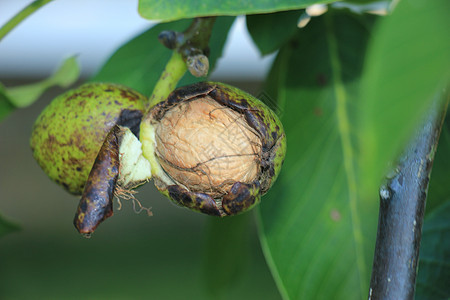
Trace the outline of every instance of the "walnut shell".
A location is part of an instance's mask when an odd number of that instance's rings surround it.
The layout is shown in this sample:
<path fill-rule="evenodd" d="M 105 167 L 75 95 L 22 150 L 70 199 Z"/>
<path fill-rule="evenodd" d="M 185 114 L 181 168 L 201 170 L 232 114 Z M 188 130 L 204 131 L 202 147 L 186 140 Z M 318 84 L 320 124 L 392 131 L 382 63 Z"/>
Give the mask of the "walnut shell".
<path fill-rule="evenodd" d="M 188 188 L 194 192 L 206 192 L 214 198 L 222 196 L 229 192 L 233 183 L 238 181 L 246 183 L 252 183 L 258 176 L 261 159 L 261 142 L 259 138 L 245 120 L 241 114 L 216 102 L 209 95 L 181 103 L 167 112 L 156 127 L 156 154 L 164 170 L 178 183 Z"/>
<path fill-rule="evenodd" d="M 144 156 L 151 162 L 153 179 L 157 188 L 177 204 L 205 213 L 218 216 L 233 215 L 248 210 L 259 202 L 260 196 L 266 193 L 277 177 L 284 159 L 286 147 L 286 140 L 282 125 L 275 113 L 259 100 L 236 88 L 221 83 L 203 82 L 179 88 L 172 92 L 166 100 L 151 108 L 141 124 L 141 138 Z"/>

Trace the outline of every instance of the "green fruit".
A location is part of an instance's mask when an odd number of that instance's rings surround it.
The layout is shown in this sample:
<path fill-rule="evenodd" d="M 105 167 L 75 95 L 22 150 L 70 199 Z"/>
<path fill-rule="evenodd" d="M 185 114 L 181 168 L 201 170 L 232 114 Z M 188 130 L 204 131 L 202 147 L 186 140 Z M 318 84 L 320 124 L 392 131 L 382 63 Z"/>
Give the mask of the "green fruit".
<path fill-rule="evenodd" d="M 42 112 L 34 124 L 30 142 L 34 157 L 47 175 L 69 192 L 77 195 L 82 193 L 91 168 L 107 134 L 115 124 L 123 125 L 131 128 L 133 132 L 138 133 L 140 120 L 145 107 L 146 97 L 126 87 L 114 84 L 102 83 L 88 83 L 67 92 L 54 99 Z"/>
<path fill-rule="evenodd" d="M 88 236 L 107 218 L 113 215 L 112 198 L 116 195 L 127 192 L 153 178 L 157 189 L 177 204 L 207 214 L 221 217 L 242 213 L 254 207 L 274 183 L 281 169 L 286 151 L 286 137 L 281 123 L 276 114 L 259 100 L 236 88 L 221 83 L 204 82 L 176 89 L 163 101 L 148 110 L 143 118 L 146 101 L 145 97 L 125 87 L 109 84 L 87 84 L 57 97 L 40 115 L 33 128 L 31 144 L 35 158 L 48 176 L 73 194 L 82 194 L 75 218 L 74 223 L 79 232 Z"/>
<path fill-rule="evenodd" d="M 152 174 L 156 187 L 165 195 L 178 204 L 206 214 L 220 216 L 234 215 L 245 211 L 255 206 L 276 180 L 284 160 L 286 148 L 286 139 L 282 124 L 274 112 L 259 100 L 236 88 L 221 83 L 203 82 L 177 89 L 164 101 L 153 107 L 145 117 L 141 125 L 141 141 L 143 145 L 143 154 L 151 164 Z"/>

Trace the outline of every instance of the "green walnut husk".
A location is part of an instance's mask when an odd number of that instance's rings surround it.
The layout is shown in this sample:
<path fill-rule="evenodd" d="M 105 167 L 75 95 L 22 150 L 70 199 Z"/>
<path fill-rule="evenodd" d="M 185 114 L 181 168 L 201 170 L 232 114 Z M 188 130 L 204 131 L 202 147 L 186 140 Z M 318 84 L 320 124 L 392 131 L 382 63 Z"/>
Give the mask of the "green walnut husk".
<path fill-rule="evenodd" d="M 221 217 L 242 213 L 254 207 L 274 183 L 281 169 L 286 151 L 286 137 L 281 123 L 276 114 L 259 100 L 236 88 L 220 83 L 202 82 L 175 90 L 163 101 L 150 108 L 142 118 L 147 99 L 135 91 L 119 85 L 94 83 L 83 85 L 56 98 L 41 114 L 34 125 L 31 140 L 31 146 L 36 159 L 48 176 L 73 194 L 82 194 L 73 224 L 81 234 L 88 236 L 107 218 L 113 215 L 112 198 L 123 194 L 153 178 L 157 189 L 178 205 L 200 212 Z"/>
<path fill-rule="evenodd" d="M 82 193 L 95 159 L 108 133 L 115 124 L 123 124 L 133 129 L 137 134 L 139 130 L 139 124 L 145 107 L 146 97 L 131 89 L 120 85 L 104 83 L 88 83 L 67 92 L 54 99 L 42 112 L 34 124 L 30 142 L 34 157 L 47 175 L 70 193 L 78 195 Z"/>
<path fill-rule="evenodd" d="M 281 122 L 275 113 L 261 101 L 238 89 L 221 83 L 203 82 L 177 89 L 171 93 L 167 99 L 151 108 L 141 124 L 141 139 L 144 157 L 150 162 L 155 185 L 165 195 L 177 204 L 209 215 L 222 216 L 239 214 L 255 206 L 274 183 L 281 169 L 286 151 L 286 138 Z"/>

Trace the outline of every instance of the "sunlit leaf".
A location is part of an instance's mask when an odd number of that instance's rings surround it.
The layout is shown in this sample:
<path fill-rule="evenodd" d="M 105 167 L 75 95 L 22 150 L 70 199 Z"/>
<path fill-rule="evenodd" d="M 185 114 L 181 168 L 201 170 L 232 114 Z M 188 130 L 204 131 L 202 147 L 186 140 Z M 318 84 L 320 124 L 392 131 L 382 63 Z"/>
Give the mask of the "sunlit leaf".
<path fill-rule="evenodd" d="M 450 299 L 450 263 L 450 200 L 444 203 L 425 219 L 422 234 L 422 239 L 420 251 L 419 266 L 417 281 L 416 295 L 415 299 L 422 299 L 426 300 L 431 299 Z"/>
<path fill-rule="evenodd" d="M 359 101 L 358 88 L 367 44 L 375 17 L 369 16 L 358 16 L 338 11 L 331 11 L 321 17 L 315 18 L 303 29 L 298 31 L 294 39 L 281 49 L 269 78 L 268 93 L 277 99 L 283 113 L 282 120 L 286 131 L 288 148 L 285 162 L 279 179 L 267 197 L 263 198 L 260 208 L 261 238 L 265 254 L 280 290 L 286 299 L 361 299 L 367 297 L 375 239 L 378 204 L 376 193 L 371 199 L 360 198 L 357 157 L 354 145 L 356 110 Z"/>
<path fill-rule="evenodd" d="M 172 51 L 164 47 L 158 40 L 158 36 L 161 31 L 168 30 L 172 30 L 181 32 L 189 27 L 191 20 L 183 20 L 170 23 L 160 24 L 155 26 L 134 38 L 117 50 L 109 59 L 98 73 L 90 80 L 118 83 L 126 85 L 137 90 L 146 95 L 150 95 L 154 86 L 162 72 L 171 55 Z M 223 47 L 225 43 L 229 29 L 234 21 L 234 17 L 221 17 L 216 20 L 213 29 L 210 42 L 210 72 L 213 70 L 216 60 L 221 56 Z M 182 85 L 195 82 L 203 79 L 187 75 L 182 80 Z"/>
<path fill-rule="evenodd" d="M 335 1 L 327 0 L 281 0 L 277 1 L 269 0 L 242 0 L 238 1 L 228 0 L 219 1 L 211 0 L 192 0 L 180 1 L 170 0 L 166 1 L 146 0 L 139 0 L 139 12 L 144 18 L 152 20 L 160 20 L 165 22 L 179 19 L 206 16 L 229 15 L 235 16 L 249 14 L 255 14 L 275 12 L 280 11 L 301 9 L 313 4 L 322 3 L 330 3 Z"/>

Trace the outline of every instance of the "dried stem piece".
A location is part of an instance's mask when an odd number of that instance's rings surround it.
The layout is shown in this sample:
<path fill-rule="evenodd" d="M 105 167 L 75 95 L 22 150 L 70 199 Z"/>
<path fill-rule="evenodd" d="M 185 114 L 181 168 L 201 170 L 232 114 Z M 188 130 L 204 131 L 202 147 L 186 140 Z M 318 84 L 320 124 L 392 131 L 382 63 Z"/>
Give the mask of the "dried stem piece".
<path fill-rule="evenodd" d="M 163 45 L 170 49 L 177 51 L 181 56 L 191 74 L 197 77 L 203 77 L 208 74 L 209 66 L 208 55 L 209 57 L 209 41 L 214 23 L 217 17 L 198 17 L 200 18 L 195 18 L 189 28 L 183 32 L 165 31 L 161 32 L 158 38 Z"/>

